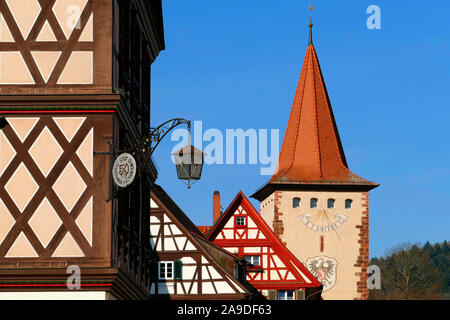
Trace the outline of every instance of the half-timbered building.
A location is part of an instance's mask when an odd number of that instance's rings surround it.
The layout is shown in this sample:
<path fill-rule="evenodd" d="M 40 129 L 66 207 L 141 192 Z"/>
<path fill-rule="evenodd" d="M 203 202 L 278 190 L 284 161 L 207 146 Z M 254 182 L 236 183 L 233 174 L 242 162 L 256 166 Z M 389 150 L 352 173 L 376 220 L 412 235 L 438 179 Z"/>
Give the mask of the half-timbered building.
<path fill-rule="evenodd" d="M 150 72 L 152 63 L 164 47 L 164 38 L 161 0 L 0 0 L 0 114 L 2 125 L 0 133 L 0 298 L 27 299 L 143 299 L 149 297 L 150 284 L 149 199 L 141 195 L 150 193 L 149 186 L 156 180 L 157 172 L 150 158 L 133 149 L 150 130 Z M 127 189 L 115 190 L 111 177 L 111 166 L 117 153 L 126 148 L 135 153 L 140 174 Z M 67 280 L 78 267 L 80 272 L 71 290 L 67 285 Z"/>
<path fill-rule="evenodd" d="M 293 300 L 320 299 L 321 284 L 281 242 L 262 218 L 243 193 L 239 192 L 235 198 L 223 214 L 216 217 L 215 224 L 207 233 L 207 238 L 215 244 L 223 248 L 249 263 L 247 270 L 247 280 L 266 297 L 271 300 Z M 214 193 L 215 206 L 220 205 L 220 200 L 218 192 Z M 219 211 L 216 207 L 214 212 Z"/>
<path fill-rule="evenodd" d="M 263 299 L 263 296 L 248 283 L 245 276 L 246 262 L 234 255 L 208 241 L 204 236 L 186 215 L 160 186 L 155 185 L 152 189 L 151 196 L 150 233 L 152 247 L 156 253 L 157 259 L 153 268 L 154 272 L 150 293 L 154 298 L 177 299 L 226 300 Z"/>

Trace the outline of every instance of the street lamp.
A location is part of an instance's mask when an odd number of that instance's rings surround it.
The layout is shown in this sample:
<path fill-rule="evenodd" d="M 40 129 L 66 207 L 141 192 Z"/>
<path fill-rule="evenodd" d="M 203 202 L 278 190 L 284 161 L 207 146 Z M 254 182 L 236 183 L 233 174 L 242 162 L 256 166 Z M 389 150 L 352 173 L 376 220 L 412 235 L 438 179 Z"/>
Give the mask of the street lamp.
<path fill-rule="evenodd" d="M 176 118 L 167 121 L 155 128 L 151 128 L 149 134 L 143 137 L 136 145 L 124 150 L 118 150 L 117 147 L 110 144 L 110 152 L 96 152 L 93 154 L 107 154 L 115 158 L 112 168 L 112 176 L 116 186 L 121 188 L 125 188 L 132 183 L 136 176 L 141 174 L 150 160 L 153 153 L 159 144 L 173 129 L 182 124 L 187 125 L 189 133 L 189 144 L 172 155 L 174 155 L 178 178 L 186 181 L 189 189 L 194 182 L 200 179 L 202 171 L 204 159 L 204 153 L 190 144 L 191 125 L 191 121 L 181 118 Z M 113 191 L 114 187 L 112 186 L 110 196 L 107 201 L 111 200 L 117 194 L 118 190 Z M 138 170 L 135 155 L 142 159 L 140 167 Z"/>
<path fill-rule="evenodd" d="M 174 156 L 175 160 L 176 167 L 178 179 L 187 181 L 188 190 L 194 182 L 198 181 L 201 177 L 202 170 L 204 161 L 204 153 L 200 150 L 191 145 L 188 145 L 183 148 L 171 154 Z"/>
<path fill-rule="evenodd" d="M 191 122 L 188 120 L 180 118 L 176 118 L 167 121 L 156 128 L 151 129 L 150 134 L 147 140 L 150 142 L 150 146 L 147 146 L 150 156 L 164 137 L 172 130 L 176 127 L 182 124 L 187 125 L 189 133 L 189 144 L 181 149 L 173 153 L 175 161 L 178 179 L 187 181 L 188 189 L 190 189 L 192 184 L 200 179 L 204 161 L 204 153 L 190 144 L 191 126 Z"/>

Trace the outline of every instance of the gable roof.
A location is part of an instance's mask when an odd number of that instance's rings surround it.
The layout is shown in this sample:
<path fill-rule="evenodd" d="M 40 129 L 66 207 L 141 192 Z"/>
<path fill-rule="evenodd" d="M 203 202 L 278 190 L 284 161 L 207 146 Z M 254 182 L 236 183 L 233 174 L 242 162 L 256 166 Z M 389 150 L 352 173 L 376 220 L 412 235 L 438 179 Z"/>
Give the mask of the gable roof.
<path fill-rule="evenodd" d="M 168 194 L 164 190 L 160 185 L 154 184 L 151 189 L 152 193 L 159 199 L 173 216 L 182 224 L 184 228 L 190 232 L 199 236 L 204 237 L 204 235 L 189 218 L 178 206 Z"/>
<path fill-rule="evenodd" d="M 226 261 L 232 259 L 237 263 L 246 264 L 245 260 L 240 259 L 236 256 L 217 246 L 209 241 L 205 237 L 182 210 L 177 205 L 165 191 L 163 188 L 156 184 L 152 186 L 151 193 L 151 197 L 161 211 L 162 209 L 164 212 L 177 226 L 188 237 L 191 242 L 213 266 L 225 275 L 224 279 L 228 278 L 242 295 L 253 298 L 260 299 L 264 298 L 256 289 L 247 282 L 242 283 L 231 274 L 232 270 L 223 263 L 224 257 Z"/>
<path fill-rule="evenodd" d="M 318 287 L 322 285 L 314 276 L 286 247 L 274 233 L 250 202 L 241 190 L 220 218 L 210 230 L 207 236 L 208 240 L 213 241 L 231 218 L 239 207 L 242 206 L 252 220 L 265 236 L 273 245 L 273 249 L 282 262 L 287 266 L 296 277 L 298 281 L 302 282 L 305 287 Z"/>

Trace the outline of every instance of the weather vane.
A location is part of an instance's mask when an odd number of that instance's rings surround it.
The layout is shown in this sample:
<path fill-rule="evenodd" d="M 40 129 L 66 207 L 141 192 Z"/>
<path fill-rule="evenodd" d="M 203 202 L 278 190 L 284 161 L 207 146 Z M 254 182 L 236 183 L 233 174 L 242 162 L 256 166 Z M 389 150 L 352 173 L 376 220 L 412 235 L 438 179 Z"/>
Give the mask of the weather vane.
<path fill-rule="evenodd" d="M 315 6 L 312 5 L 311 0 L 308 6 L 308 8 L 310 12 L 310 17 L 312 17 L 313 10 L 315 10 Z"/>
<path fill-rule="evenodd" d="M 310 12 L 310 21 L 309 25 L 310 31 L 309 41 L 309 45 L 311 45 L 313 44 L 312 33 L 313 24 L 312 23 L 312 14 L 314 9 L 315 11 L 315 6 L 312 5 L 311 0 L 309 2 L 308 8 Z"/>

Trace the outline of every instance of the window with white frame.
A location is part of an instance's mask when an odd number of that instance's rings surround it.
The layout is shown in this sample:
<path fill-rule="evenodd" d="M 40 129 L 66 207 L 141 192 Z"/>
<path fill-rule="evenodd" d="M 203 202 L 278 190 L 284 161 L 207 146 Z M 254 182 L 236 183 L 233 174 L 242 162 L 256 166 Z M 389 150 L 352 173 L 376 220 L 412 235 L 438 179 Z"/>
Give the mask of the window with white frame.
<path fill-rule="evenodd" d="M 310 208 L 317 208 L 318 204 L 318 200 L 317 198 L 313 198 L 311 199 L 310 200 Z"/>
<path fill-rule="evenodd" d="M 249 256 L 244 256 L 244 258 L 246 261 L 254 266 L 260 266 L 260 256 L 258 255 L 247 255 Z"/>
<path fill-rule="evenodd" d="M 159 261 L 159 273 L 158 278 L 161 280 L 167 280 L 165 279 L 172 280 L 174 277 L 174 265 L 173 261 L 169 262 L 165 262 L 161 261 L 160 263 Z"/>
<path fill-rule="evenodd" d="M 294 300 L 294 291 L 292 290 L 279 290 L 278 293 L 278 300 Z"/>
<path fill-rule="evenodd" d="M 246 218 L 244 217 L 236 217 L 236 225 L 239 226 L 245 226 L 246 224 Z"/>

